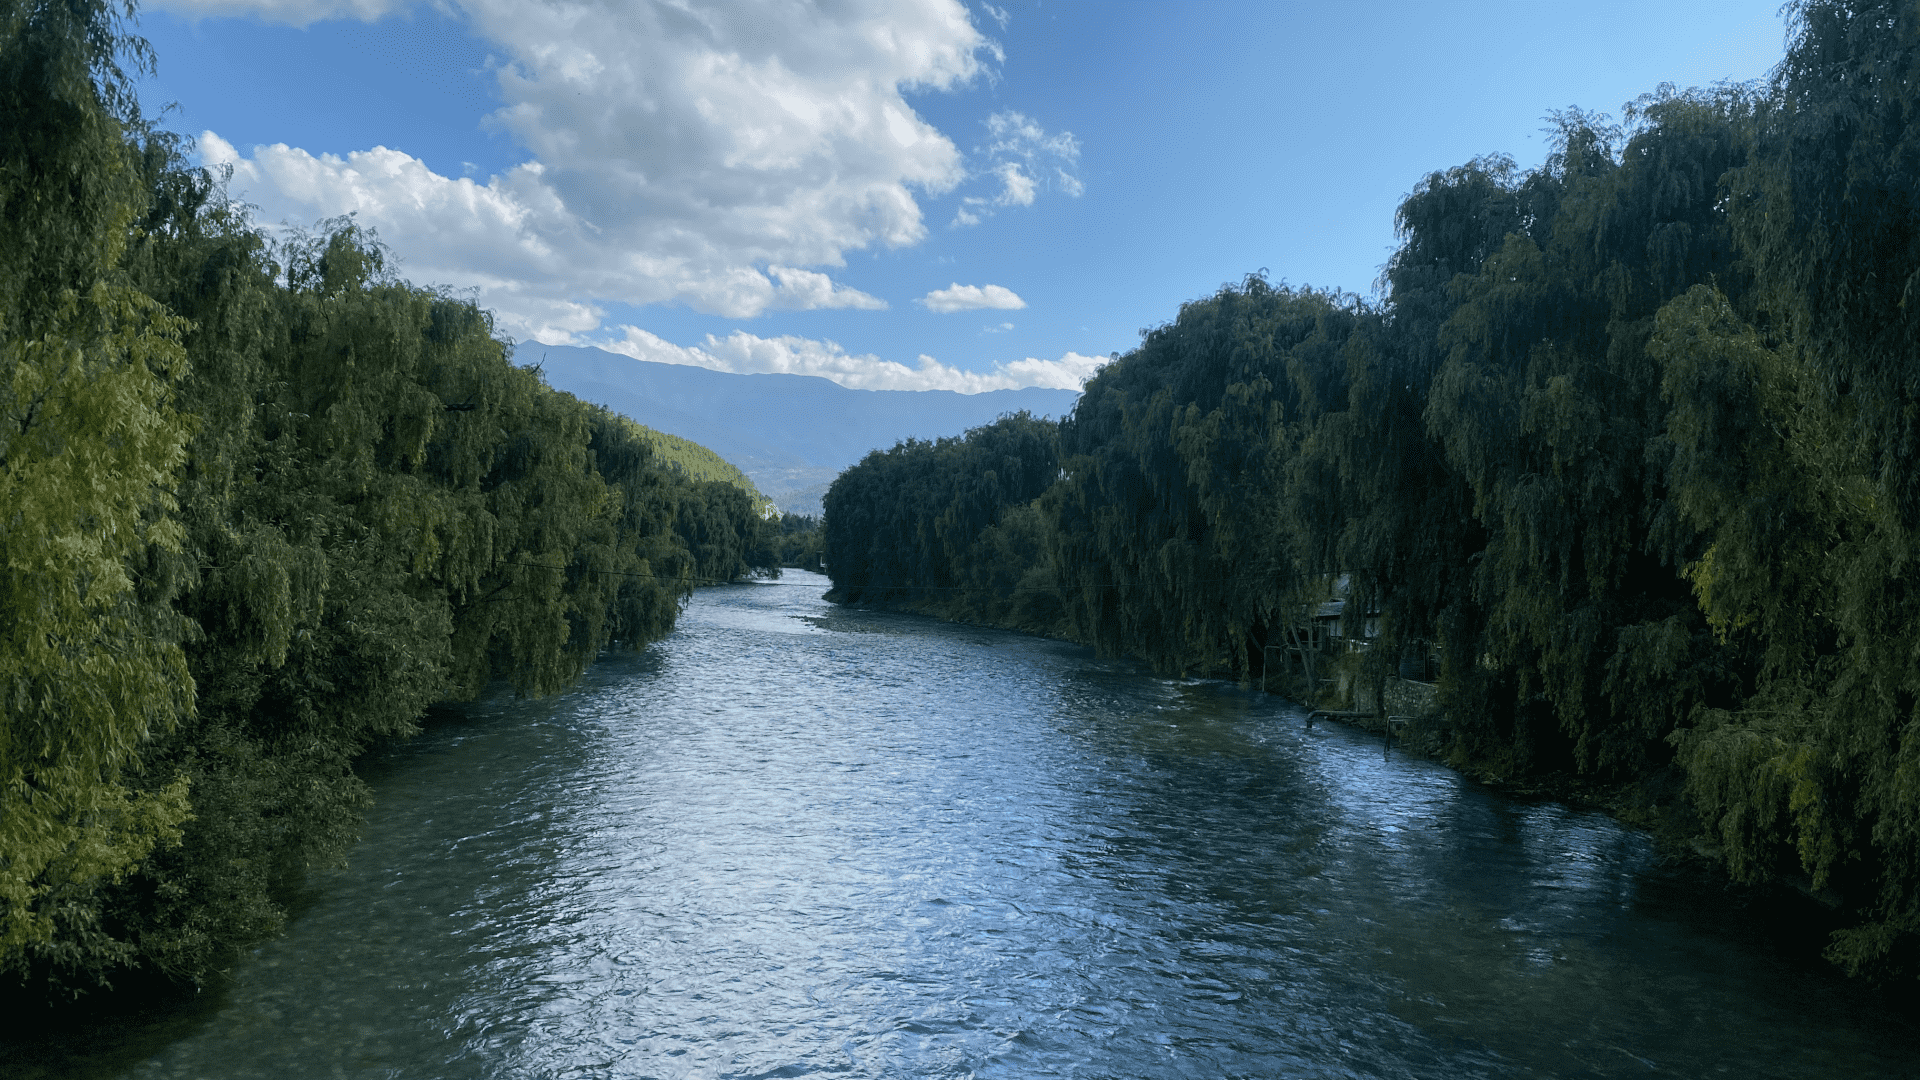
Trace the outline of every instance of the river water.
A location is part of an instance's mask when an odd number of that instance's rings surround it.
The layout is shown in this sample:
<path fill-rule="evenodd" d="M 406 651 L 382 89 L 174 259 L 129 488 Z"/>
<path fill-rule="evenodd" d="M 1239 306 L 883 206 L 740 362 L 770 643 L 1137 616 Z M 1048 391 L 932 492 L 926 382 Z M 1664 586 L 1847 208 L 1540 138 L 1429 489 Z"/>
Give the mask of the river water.
<path fill-rule="evenodd" d="M 1433 763 L 1384 756 L 1378 740 L 1228 684 L 1161 679 L 1070 645 L 898 615 L 839 610 L 818 600 L 826 579 L 791 572 L 784 582 L 702 590 L 672 637 L 642 654 L 603 661 L 576 691 L 541 702 L 499 696 L 438 716 L 423 736 L 367 763 L 377 801 L 348 868 L 319 874 L 284 936 L 256 948 L 204 1001 L 15 1058 L 21 1074 L 136 1078 L 1141 1077 L 1853 1077 L 1910 1075 L 1920 1065 L 1914 1028 L 1818 964 L 1774 954 L 1765 927 L 1705 881 L 1661 866 L 1647 839 L 1591 812 L 1502 798 Z"/>

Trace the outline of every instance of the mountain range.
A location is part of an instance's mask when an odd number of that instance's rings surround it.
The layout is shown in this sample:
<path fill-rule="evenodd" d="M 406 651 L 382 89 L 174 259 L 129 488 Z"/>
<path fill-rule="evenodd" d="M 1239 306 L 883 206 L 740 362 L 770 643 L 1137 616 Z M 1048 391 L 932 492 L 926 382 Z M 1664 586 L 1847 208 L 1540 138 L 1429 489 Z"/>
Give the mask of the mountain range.
<path fill-rule="evenodd" d="M 768 373 L 734 373 L 640 360 L 590 347 L 544 345 L 530 342 L 517 347 L 514 362 L 540 368 L 550 386 L 623 414 L 644 425 L 705 445 L 746 473 L 760 491 L 789 513 L 820 514 L 820 501 L 835 476 L 874 449 L 886 450 L 904 439 L 953 436 L 1022 409 L 1038 416 L 1063 416 L 1080 396 L 1069 389 L 1024 388 L 968 395 L 950 391 L 898 391 L 850 389 L 823 377 Z"/>

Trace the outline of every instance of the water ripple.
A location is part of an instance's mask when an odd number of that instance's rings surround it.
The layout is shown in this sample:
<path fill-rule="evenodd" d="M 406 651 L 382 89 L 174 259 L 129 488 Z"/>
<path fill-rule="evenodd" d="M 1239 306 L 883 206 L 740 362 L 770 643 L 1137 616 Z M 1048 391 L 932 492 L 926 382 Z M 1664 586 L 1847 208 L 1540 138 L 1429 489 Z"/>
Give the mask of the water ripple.
<path fill-rule="evenodd" d="M 1696 897 L 1664 886 L 1646 840 L 1593 813 L 1504 801 L 1429 763 L 1382 758 L 1377 742 L 1225 684 L 1159 679 L 1066 645 L 899 616 L 832 609 L 804 589 L 743 586 L 700 593 L 673 637 L 642 656 L 606 660 L 580 690 L 548 702 L 485 699 L 369 767 L 378 802 L 350 868 L 316 877 L 316 900 L 282 937 L 255 950 L 219 1003 L 179 1020 L 156 1053 L 66 1058 L 61 1075 L 159 1077 L 1174 1077 L 1871 1076 L 1904 1075 L 1913 1031 L 1825 973 L 1791 967 L 1689 910 Z"/>

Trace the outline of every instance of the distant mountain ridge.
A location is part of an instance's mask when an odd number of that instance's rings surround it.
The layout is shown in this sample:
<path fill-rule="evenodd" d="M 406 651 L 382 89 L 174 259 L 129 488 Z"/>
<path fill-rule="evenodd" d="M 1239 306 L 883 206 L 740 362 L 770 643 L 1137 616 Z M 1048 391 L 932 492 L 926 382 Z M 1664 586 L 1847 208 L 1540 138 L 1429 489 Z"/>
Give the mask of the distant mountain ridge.
<path fill-rule="evenodd" d="M 1025 410 L 1041 416 L 1063 416 L 1080 396 L 1077 391 L 1031 388 L 965 395 L 950 391 L 882 391 L 849 389 L 822 377 L 787 374 L 742 374 L 638 360 L 596 348 L 525 343 L 516 348 L 515 363 L 541 367 L 550 386 L 613 409 L 644 425 L 704 445 L 744 471 L 758 489 L 789 512 L 819 514 L 819 500 L 834 477 L 874 449 L 887 449 L 903 439 L 954 436 L 1011 412 Z"/>

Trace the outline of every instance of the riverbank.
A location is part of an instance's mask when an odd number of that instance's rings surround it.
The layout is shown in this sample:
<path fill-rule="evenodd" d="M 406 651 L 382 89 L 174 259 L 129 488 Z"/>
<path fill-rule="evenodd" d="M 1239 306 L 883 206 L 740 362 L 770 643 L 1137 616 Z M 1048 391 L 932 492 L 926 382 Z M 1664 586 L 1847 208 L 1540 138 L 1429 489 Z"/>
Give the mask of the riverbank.
<path fill-rule="evenodd" d="M 1391 678 L 1387 680 L 1388 714 L 1414 716 L 1395 736 L 1395 749 L 1446 765 L 1475 781 L 1515 797 L 1531 799 L 1551 798 L 1587 809 L 1602 810 L 1634 826 L 1669 835 L 1689 822 L 1697 833 L 1697 816 L 1674 810 L 1685 800 L 1678 771 L 1665 769 L 1658 776 L 1626 781 L 1602 782 L 1562 771 L 1534 774 L 1518 773 L 1501 763 L 1476 760 L 1461 753 L 1455 735 L 1457 729 L 1440 708 L 1438 686 Z M 846 591 L 833 587 L 821 599 L 845 609 L 915 615 L 950 623 L 1009 631 L 1090 648 L 1094 644 L 1069 633 L 1064 621 L 998 620 L 971 618 L 962 606 L 936 600 L 846 602 Z M 1321 701 L 1304 701 L 1275 687 L 1265 691 L 1309 710 L 1329 709 L 1341 714 L 1358 711 L 1366 715 L 1334 715 L 1330 719 L 1384 738 L 1385 720 L 1374 707 L 1370 692 L 1343 685 Z M 1253 686 L 1252 680 L 1235 678 L 1230 671 L 1203 670 L 1192 673 L 1202 678 L 1220 678 Z"/>
<path fill-rule="evenodd" d="M 1438 687 L 1389 678 L 1386 688 L 1390 714 L 1414 717 L 1394 732 L 1393 751 L 1441 764 L 1499 796 L 1526 803 L 1553 802 L 1584 811 L 1599 812 L 1650 837 L 1662 862 L 1687 869 L 1731 908 L 1769 912 L 1768 921 L 1780 927 L 1788 952 L 1816 959 L 1829 944 L 1829 935 L 1852 924 L 1843 898 L 1831 888 L 1818 889 L 1798 866 L 1779 866 L 1769 881 L 1740 883 L 1727 874 L 1724 852 L 1705 835 L 1699 815 L 1686 796 L 1684 771 L 1671 762 L 1640 776 L 1602 780 L 1568 770 L 1530 771 L 1515 769 L 1510 761 L 1484 761 L 1465 752 L 1457 726 L 1439 706 Z M 959 625 L 985 627 L 1089 647 L 1090 643 L 1070 635 L 1062 622 L 1002 622 L 967 618 L 959 605 L 937 601 L 843 603 L 841 590 L 831 589 L 821 598 L 846 609 L 913 615 Z M 1372 695 L 1363 688 L 1342 687 L 1337 699 L 1308 703 L 1275 689 L 1267 692 L 1306 709 L 1334 709 L 1322 722 L 1334 722 L 1385 739 L 1386 718 L 1372 708 Z M 1219 672 L 1200 672 L 1200 678 L 1222 678 Z"/>

